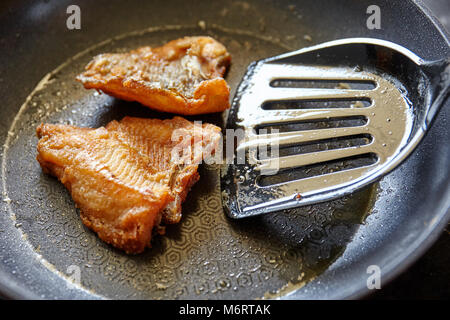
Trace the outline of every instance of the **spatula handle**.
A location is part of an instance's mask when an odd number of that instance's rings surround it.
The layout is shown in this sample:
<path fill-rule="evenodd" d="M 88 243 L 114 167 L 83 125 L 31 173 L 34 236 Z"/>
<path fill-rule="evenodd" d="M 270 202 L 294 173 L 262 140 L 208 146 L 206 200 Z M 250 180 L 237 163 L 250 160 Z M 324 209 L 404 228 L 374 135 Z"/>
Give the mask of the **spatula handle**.
<path fill-rule="evenodd" d="M 430 84 L 433 89 L 433 93 L 430 102 L 430 106 L 427 113 L 425 120 L 425 129 L 430 126 L 437 113 L 444 103 L 449 95 L 450 91 L 450 58 L 445 58 L 440 60 L 429 62 L 423 63 L 422 69 L 424 72 L 430 79 Z"/>

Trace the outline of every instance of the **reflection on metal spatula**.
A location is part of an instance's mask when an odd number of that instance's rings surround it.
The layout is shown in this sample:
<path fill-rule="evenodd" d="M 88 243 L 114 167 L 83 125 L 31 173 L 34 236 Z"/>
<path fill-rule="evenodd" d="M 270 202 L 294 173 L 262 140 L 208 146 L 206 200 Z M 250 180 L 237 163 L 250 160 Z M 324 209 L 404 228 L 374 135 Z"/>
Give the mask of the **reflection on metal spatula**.
<path fill-rule="evenodd" d="M 245 134 L 237 138 L 234 161 L 226 167 L 222 173 L 221 183 L 224 207 L 230 217 L 239 218 L 286 209 L 333 199 L 350 193 L 373 182 L 396 167 L 413 151 L 429 127 L 435 115 L 449 93 L 450 75 L 449 58 L 427 63 L 410 51 L 396 44 L 386 41 L 367 38 L 353 38 L 330 42 L 264 60 L 251 64 L 238 89 L 228 119 L 227 128 L 241 130 Z"/>

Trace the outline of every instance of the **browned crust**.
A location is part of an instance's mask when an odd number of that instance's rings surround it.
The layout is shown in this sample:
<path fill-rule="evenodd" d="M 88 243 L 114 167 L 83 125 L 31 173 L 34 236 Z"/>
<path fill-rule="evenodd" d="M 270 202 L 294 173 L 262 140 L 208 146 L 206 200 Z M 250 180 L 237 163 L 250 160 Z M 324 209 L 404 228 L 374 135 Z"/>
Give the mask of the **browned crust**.
<path fill-rule="evenodd" d="M 173 148 L 169 136 L 175 129 L 193 130 L 193 124 L 185 119 L 178 117 L 170 120 L 142 119 L 126 117 L 121 122 L 113 121 L 104 128 L 93 129 L 64 125 L 41 124 L 36 130 L 39 141 L 37 147 L 37 159 L 45 173 L 56 176 L 69 191 L 80 212 L 80 216 L 84 224 L 98 234 L 99 238 L 128 253 L 139 253 L 149 246 L 153 231 L 161 232 L 160 223 L 178 223 L 181 218 L 181 206 L 191 187 L 199 180 L 198 164 L 191 164 L 178 168 L 170 164 L 170 159 L 164 158 L 162 163 L 158 164 L 160 159 L 152 159 L 151 148 L 139 148 L 142 144 L 151 145 L 167 144 L 168 148 Z M 85 158 L 83 152 L 95 154 L 94 148 L 102 153 L 104 146 L 115 150 L 116 146 L 125 148 L 126 152 L 121 154 L 138 166 L 149 171 L 151 181 L 155 181 L 156 185 L 152 184 L 152 189 L 137 189 L 131 185 L 104 172 L 105 166 L 90 166 L 89 157 Z M 220 132 L 220 128 L 207 124 L 203 124 L 209 134 L 214 136 Z M 133 134 L 149 138 L 149 142 L 130 139 Z M 175 175 L 174 183 L 170 182 L 171 175 Z M 214 148 L 215 137 L 211 143 Z M 150 154 L 142 153 L 144 149 Z M 137 141 L 135 146 L 131 141 Z"/>
<path fill-rule="evenodd" d="M 135 74 L 128 76 L 122 74 L 123 67 L 119 67 L 116 73 L 113 65 L 104 70 L 100 61 L 112 61 L 127 54 L 105 54 L 97 56 L 86 66 L 86 70 L 76 78 L 88 89 L 96 89 L 123 100 L 136 101 L 155 110 L 185 115 L 191 115 L 220 112 L 230 108 L 229 98 L 230 90 L 226 82 L 222 77 L 230 64 L 231 58 L 224 46 L 212 38 L 208 37 L 186 37 L 171 41 L 161 47 L 155 48 L 143 47 L 128 53 L 138 55 L 139 63 L 159 65 L 166 64 L 178 60 L 187 55 L 195 56 L 199 59 L 203 72 L 208 77 L 197 85 L 191 97 L 185 93 L 172 89 L 157 88 L 148 81 Z"/>
<path fill-rule="evenodd" d="M 167 188 L 162 187 L 157 193 L 139 192 L 116 180 L 107 178 L 100 172 L 92 169 L 82 163 L 73 163 L 58 156 L 57 152 L 63 148 L 68 135 L 92 132 L 94 129 L 72 127 L 72 126 L 41 124 L 37 129 L 37 134 L 40 139 L 37 148 L 38 152 L 37 159 L 44 172 L 56 176 L 69 191 L 80 212 L 80 216 L 84 224 L 98 234 L 99 238 L 128 253 L 141 253 L 150 243 L 153 228 L 159 225 L 162 214 L 161 210 L 173 199 Z M 86 193 L 94 190 L 97 196 L 93 197 L 86 196 Z M 86 148 L 90 147 L 87 140 Z M 100 201 L 100 205 L 95 203 Z"/>

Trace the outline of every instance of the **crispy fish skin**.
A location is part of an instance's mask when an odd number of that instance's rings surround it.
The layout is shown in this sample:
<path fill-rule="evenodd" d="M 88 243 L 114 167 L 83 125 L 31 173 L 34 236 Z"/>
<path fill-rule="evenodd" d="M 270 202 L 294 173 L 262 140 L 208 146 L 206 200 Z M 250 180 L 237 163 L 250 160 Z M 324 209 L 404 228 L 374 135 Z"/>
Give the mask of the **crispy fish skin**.
<path fill-rule="evenodd" d="M 199 178 L 197 171 L 198 164 L 188 164 L 172 163 L 172 152 L 179 144 L 171 139 L 174 130 L 180 129 L 184 133 L 194 134 L 194 123 L 178 117 L 168 120 L 139 119 L 126 117 L 121 122 L 113 121 L 106 126 L 95 129 L 64 125 L 42 124 L 37 128 L 38 143 L 37 148 L 38 153 L 37 158 L 44 172 L 54 175 L 67 187 L 80 211 L 80 216 L 84 224 L 97 233 L 102 240 L 129 253 L 139 253 L 149 246 L 153 230 L 158 228 L 162 219 L 169 222 L 178 222 L 181 217 L 181 206 L 190 188 Z M 211 137 L 209 148 L 215 149 L 220 128 L 207 124 L 202 126 L 206 135 Z M 194 143 L 190 142 L 190 146 L 195 147 Z"/>
<path fill-rule="evenodd" d="M 136 101 L 155 110 L 185 115 L 192 115 L 219 112 L 223 111 L 230 107 L 229 98 L 230 90 L 226 81 L 222 78 L 232 58 L 223 45 L 210 37 L 200 36 L 198 37 L 186 37 L 171 41 L 158 48 L 142 47 L 129 53 L 101 54 L 93 58 L 82 73 L 76 78 L 88 89 L 96 89 L 123 100 Z"/>
<path fill-rule="evenodd" d="M 205 155 L 213 155 L 221 140 L 220 128 L 211 124 L 196 124 L 177 116 L 170 120 L 147 119 L 128 117 L 123 118 L 120 122 L 112 121 L 105 128 L 123 133 L 122 137 L 126 143 L 137 150 L 147 158 L 150 166 L 167 177 L 172 199 L 163 210 L 162 218 L 164 223 L 169 224 L 179 223 L 181 216 L 181 205 L 184 201 L 191 187 L 197 182 L 200 177 L 197 171 L 198 165 L 203 159 Z M 177 157 L 178 161 L 174 161 L 173 153 L 187 151 L 184 155 Z"/>

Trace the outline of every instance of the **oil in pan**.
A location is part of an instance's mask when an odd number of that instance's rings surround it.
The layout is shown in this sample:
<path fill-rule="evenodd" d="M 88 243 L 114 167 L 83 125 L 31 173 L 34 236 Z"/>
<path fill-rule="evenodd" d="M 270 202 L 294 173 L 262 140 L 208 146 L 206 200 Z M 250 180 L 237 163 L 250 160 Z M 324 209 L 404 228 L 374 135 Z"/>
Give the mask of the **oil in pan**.
<path fill-rule="evenodd" d="M 199 170 L 201 181 L 194 186 L 183 207 L 183 217 L 180 223 L 166 227 L 166 235 L 154 237 L 152 248 L 137 256 L 127 255 L 102 242 L 95 234 L 83 226 L 76 208 L 67 190 L 56 179 L 44 174 L 36 160 L 36 145 L 35 128 L 42 122 L 71 124 L 79 126 L 97 127 L 125 116 L 156 118 L 166 118 L 172 115 L 157 113 L 132 102 L 121 101 L 100 93 L 85 90 L 74 78 L 93 56 L 103 52 L 124 52 L 143 45 L 158 46 L 167 41 L 189 35 L 207 34 L 214 37 L 225 45 L 233 57 L 232 65 L 226 79 L 234 92 L 249 62 L 291 50 L 280 41 L 241 31 L 211 26 L 207 29 L 185 26 L 165 26 L 132 33 L 108 40 L 75 56 L 47 76 L 40 89 L 33 92 L 21 109 L 14 122 L 4 163 L 7 192 L 13 200 L 9 205 L 18 225 L 24 234 L 24 238 L 35 250 L 49 268 L 64 278 L 72 265 L 80 270 L 80 286 L 96 295 L 114 299 L 243 299 L 272 298 L 289 294 L 320 274 L 339 256 L 371 209 L 377 187 L 372 186 L 352 195 L 329 202 L 237 221 L 228 219 L 222 209 L 219 170 L 219 165 L 202 165 Z M 223 127 L 225 115 L 215 114 L 188 118 L 213 123 Z"/>

